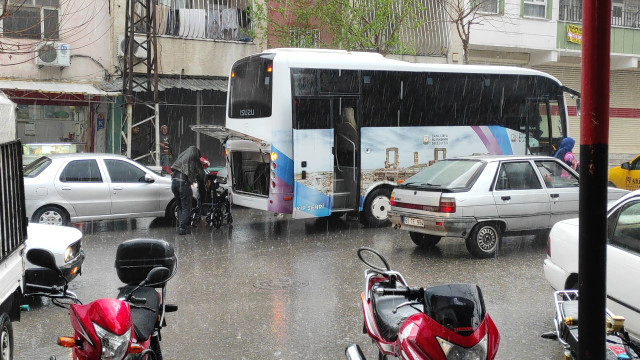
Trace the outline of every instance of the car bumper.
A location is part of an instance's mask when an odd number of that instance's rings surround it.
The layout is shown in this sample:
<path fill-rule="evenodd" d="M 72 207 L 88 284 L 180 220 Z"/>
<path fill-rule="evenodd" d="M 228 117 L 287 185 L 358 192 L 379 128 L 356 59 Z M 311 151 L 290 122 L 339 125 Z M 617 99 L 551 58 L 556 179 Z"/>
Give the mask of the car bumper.
<path fill-rule="evenodd" d="M 545 258 L 543 265 L 543 270 L 545 278 L 555 291 L 564 290 L 567 279 L 569 275 L 567 272 L 552 262 L 550 258 Z"/>
<path fill-rule="evenodd" d="M 388 212 L 388 216 L 394 228 L 404 230 L 445 237 L 467 237 L 471 230 L 477 223 L 476 218 L 451 218 L 443 216 L 431 215 L 424 215 L 401 211 L 396 209 L 392 209 Z M 405 217 L 422 220 L 424 226 L 418 226 L 405 224 L 403 220 Z"/>
<path fill-rule="evenodd" d="M 26 293 L 37 291 L 37 289 L 29 289 L 29 285 L 46 286 L 61 286 L 65 284 L 64 280 L 60 278 L 59 274 L 53 270 L 37 267 L 34 268 L 26 269 L 25 272 Z M 81 251 L 77 257 L 59 268 L 69 283 L 71 281 L 81 273 L 82 266 L 85 256 L 84 251 Z"/>

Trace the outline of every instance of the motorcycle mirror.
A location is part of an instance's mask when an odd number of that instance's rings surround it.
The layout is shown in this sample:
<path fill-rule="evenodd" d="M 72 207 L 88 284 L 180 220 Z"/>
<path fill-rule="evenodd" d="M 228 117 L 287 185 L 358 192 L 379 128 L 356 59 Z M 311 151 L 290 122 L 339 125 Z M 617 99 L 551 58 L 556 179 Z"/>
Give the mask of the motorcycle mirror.
<path fill-rule="evenodd" d="M 149 271 L 149 272 L 145 280 L 145 283 L 150 284 L 161 283 L 165 281 L 170 277 L 171 273 L 169 269 L 165 267 L 156 267 Z"/>
<path fill-rule="evenodd" d="M 60 272 L 59 268 L 57 267 L 54 255 L 48 250 L 44 249 L 40 249 L 36 248 L 37 249 L 31 249 L 27 252 L 26 256 L 28 261 L 37 266 L 53 270 L 57 272 Z"/>

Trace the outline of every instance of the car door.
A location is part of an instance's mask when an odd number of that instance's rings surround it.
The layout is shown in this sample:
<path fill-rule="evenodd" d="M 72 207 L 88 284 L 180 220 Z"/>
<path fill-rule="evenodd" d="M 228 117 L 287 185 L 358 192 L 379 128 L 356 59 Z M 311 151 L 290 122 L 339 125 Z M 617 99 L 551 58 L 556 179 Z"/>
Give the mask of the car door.
<path fill-rule="evenodd" d="M 545 188 L 549 197 L 551 214 L 551 227 L 559 221 L 577 217 L 579 208 L 579 180 L 577 176 L 566 167 L 562 165 L 560 161 L 553 159 L 543 160 L 535 161 L 537 169 L 544 180 Z"/>
<path fill-rule="evenodd" d="M 621 315 L 625 317 L 625 326 L 636 338 L 640 338 L 640 289 L 637 285 L 637 280 L 640 276 L 640 199 L 636 198 L 625 203 L 609 216 L 608 225 L 607 270 L 607 307 L 616 315 Z"/>
<path fill-rule="evenodd" d="M 164 209 L 160 209 L 160 201 L 163 197 L 163 194 L 170 190 L 164 189 L 161 185 L 154 182 L 146 182 L 145 177 L 148 173 L 143 168 L 138 166 L 129 160 L 119 159 L 103 159 L 106 168 L 110 179 L 109 186 L 111 194 L 111 215 L 125 215 L 129 214 L 138 216 L 142 215 L 157 216 L 158 211 L 164 213 Z"/>
<path fill-rule="evenodd" d="M 109 192 L 109 187 L 105 180 L 105 178 L 101 172 L 96 159 L 82 159 L 80 160 L 72 160 L 66 163 L 63 168 L 54 180 L 55 187 L 58 194 L 74 208 L 77 217 L 87 217 L 106 216 L 110 214 L 111 200 Z"/>
<path fill-rule="evenodd" d="M 549 227 L 550 213 L 549 198 L 529 160 L 502 162 L 498 170 L 498 175 L 494 186 L 493 195 L 499 217 L 507 224 L 507 231 L 529 230 Z"/>

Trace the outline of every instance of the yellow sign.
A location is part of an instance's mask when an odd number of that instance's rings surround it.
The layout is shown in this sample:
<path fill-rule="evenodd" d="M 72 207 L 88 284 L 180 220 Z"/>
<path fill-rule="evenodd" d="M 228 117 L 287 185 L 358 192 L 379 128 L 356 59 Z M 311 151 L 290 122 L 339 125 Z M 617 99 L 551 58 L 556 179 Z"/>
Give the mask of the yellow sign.
<path fill-rule="evenodd" d="M 581 44 L 582 42 L 582 30 L 581 26 L 569 24 L 567 24 L 567 41 L 572 43 Z"/>

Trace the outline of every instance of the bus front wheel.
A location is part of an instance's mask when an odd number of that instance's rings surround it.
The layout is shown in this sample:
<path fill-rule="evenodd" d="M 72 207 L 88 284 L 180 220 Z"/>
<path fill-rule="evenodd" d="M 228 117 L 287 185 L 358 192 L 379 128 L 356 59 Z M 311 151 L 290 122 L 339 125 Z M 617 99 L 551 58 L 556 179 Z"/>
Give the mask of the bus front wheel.
<path fill-rule="evenodd" d="M 365 200 L 363 212 L 361 215 L 361 221 L 364 226 L 375 228 L 390 226 L 390 221 L 387 216 L 388 212 L 390 209 L 390 189 L 383 187 L 373 190 Z"/>

